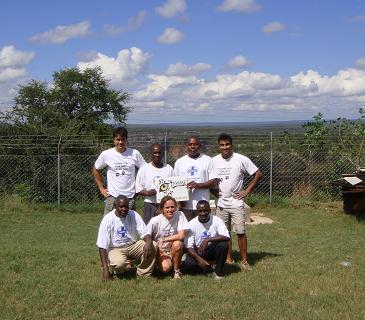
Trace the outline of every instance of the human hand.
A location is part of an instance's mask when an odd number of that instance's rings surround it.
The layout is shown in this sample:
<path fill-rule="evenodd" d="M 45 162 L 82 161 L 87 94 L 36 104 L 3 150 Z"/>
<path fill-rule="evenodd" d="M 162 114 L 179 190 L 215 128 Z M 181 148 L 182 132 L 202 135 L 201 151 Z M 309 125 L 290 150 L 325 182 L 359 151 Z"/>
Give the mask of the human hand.
<path fill-rule="evenodd" d="M 102 187 L 99 189 L 102 195 L 106 198 L 110 196 L 110 195 L 107 188 Z"/>
<path fill-rule="evenodd" d="M 112 279 L 112 276 L 108 269 L 109 268 L 102 268 L 102 281 L 104 282 L 108 281 Z"/>
<path fill-rule="evenodd" d="M 152 251 L 152 243 L 148 243 L 146 242 L 143 248 L 143 255 L 146 259 L 147 258 L 151 255 Z"/>
<path fill-rule="evenodd" d="M 187 188 L 190 189 L 195 189 L 199 187 L 199 184 L 198 183 L 194 181 L 190 181 L 187 185 Z"/>
<path fill-rule="evenodd" d="M 145 196 L 153 196 L 157 194 L 155 193 L 157 193 L 155 189 L 149 189 L 151 190 L 146 190 L 145 192 Z"/>
<path fill-rule="evenodd" d="M 246 197 L 249 193 L 247 190 L 246 188 L 246 190 L 242 190 L 238 192 L 233 193 L 233 198 L 238 199 L 242 199 Z"/>
<path fill-rule="evenodd" d="M 200 268 L 204 269 L 208 267 L 209 265 L 209 263 L 204 259 L 200 257 L 199 257 L 198 261 L 197 261 Z"/>
<path fill-rule="evenodd" d="M 198 250 L 197 250 L 199 255 L 202 255 L 204 252 L 209 243 L 207 239 L 203 240 L 198 248 Z"/>

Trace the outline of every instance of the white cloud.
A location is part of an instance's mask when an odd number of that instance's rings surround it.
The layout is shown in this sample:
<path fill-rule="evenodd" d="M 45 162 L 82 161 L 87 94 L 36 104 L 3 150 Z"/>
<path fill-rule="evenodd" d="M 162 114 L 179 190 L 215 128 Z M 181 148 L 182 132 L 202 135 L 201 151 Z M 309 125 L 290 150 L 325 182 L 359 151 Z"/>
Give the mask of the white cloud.
<path fill-rule="evenodd" d="M 346 114 L 362 105 L 365 100 L 365 70 L 349 69 L 341 70 L 332 76 L 322 75 L 313 70 L 298 73 L 287 78 L 283 78 L 276 74 L 243 71 L 237 74 L 221 74 L 210 80 L 199 79 L 192 71 L 188 77 L 183 71 L 194 69 L 181 63 L 178 63 L 169 67 L 170 72 L 163 75 L 149 75 L 150 82 L 144 87 L 133 93 L 134 98 L 135 112 L 146 114 L 156 115 L 156 120 L 176 121 L 180 115 L 191 113 L 197 120 L 218 121 L 240 121 L 241 115 L 265 113 L 282 120 L 291 114 L 299 115 L 300 120 L 305 113 L 309 119 L 319 111 L 334 118 L 342 115 L 340 110 L 347 110 Z"/>
<path fill-rule="evenodd" d="M 364 69 L 365 69 L 365 58 L 359 58 L 358 60 L 357 58 L 356 64 L 357 68 Z"/>
<path fill-rule="evenodd" d="M 218 11 L 221 11 L 225 12 L 229 11 L 248 12 L 246 13 L 260 10 L 261 6 L 254 0 L 224 0 L 217 8 Z"/>
<path fill-rule="evenodd" d="M 27 72 L 26 71 L 24 68 L 15 68 L 7 67 L 9 68 L 0 69 L 0 82 L 5 82 L 19 78 L 25 76 Z"/>
<path fill-rule="evenodd" d="M 126 83 L 131 84 L 131 82 L 135 81 L 138 76 L 144 73 L 147 67 L 150 57 L 149 53 L 145 52 L 138 48 L 132 47 L 133 48 L 120 50 L 116 58 L 110 57 L 101 53 L 94 53 L 94 56 L 92 60 L 87 62 L 79 62 L 77 66 L 81 69 L 100 66 L 103 72 L 103 74 L 113 85 L 126 84 Z"/>
<path fill-rule="evenodd" d="M 250 63 L 248 59 L 244 56 L 240 55 L 238 55 L 234 57 L 228 62 L 228 66 L 231 68 L 236 68 L 245 67 L 249 65 Z"/>
<path fill-rule="evenodd" d="M 168 44 L 172 44 L 177 43 L 182 41 L 184 37 L 184 34 L 180 31 L 176 29 L 172 28 L 166 28 L 162 34 L 158 37 L 158 42 Z"/>
<path fill-rule="evenodd" d="M 187 65 L 180 62 L 179 62 L 175 64 L 171 64 L 168 68 L 166 72 L 166 75 L 173 76 L 189 76 L 196 75 L 209 70 L 211 69 L 211 65 L 206 63 L 198 63 L 194 65 L 190 66 Z"/>
<path fill-rule="evenodd" d="M 86 21 L 83 21 L 77 24 L 65 26 L 58 26 L 54 29 L 32 36 L 30 40 L 34 42 L 47 43 L 61 44 L 71 39 L 77 38 L 84 37 L 90 34 L 90 23 Z"/>
<path fill-rule="evenodd" d="M 33 52 L 29 52 L 16 50 L 14 46 L 10 45 L 11 46 L 6 46 L 1 49 L 0 52 L 0 68 L 9 67 L 19 66 L 24 65 L 30 63 L 33 59 L 35 55 L 35 53 Z"/>
<path fill-rule="evenodd" d="M 286 29 L 286 25 L 280 22 L 272 22 L 268 24 L 267 24 L 262 27 L 262 31 L 265 33 L 270 34 L 272 33 L 281 31 Z"/>
<path fill-rule="evenodd" d="M 185 12 L 186 8 L 186 4 L 185 0 L 167 0 L 162 6 L 156 7 L 156 12 L 160 15 L 166 18 L 172 18 L 178 15 L 178 14 L 182 14 Z"/>
<path fill-rule="evenodd" d="M 128 25 L 126 26 L 105 25 L 104 28 L 105 32 L 110 35 L 115 35 L 127 32 L 131 32 L 135 30 L 136 30 L 142 26 L 145 20 L 147 13 L 146 11 L 141 11 L 135 16 L 131 17 L 128 21 Z"/>

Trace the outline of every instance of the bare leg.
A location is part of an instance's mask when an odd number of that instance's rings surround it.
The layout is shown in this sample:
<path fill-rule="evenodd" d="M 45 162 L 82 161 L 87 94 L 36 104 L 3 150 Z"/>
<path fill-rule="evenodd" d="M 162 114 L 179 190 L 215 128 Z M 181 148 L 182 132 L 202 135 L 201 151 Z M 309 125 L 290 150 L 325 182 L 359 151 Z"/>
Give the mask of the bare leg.
<path fill-rule="evenodd" d="M 238 244 L 241 257 L 242 261 L 246 261 L 246 263 L 248 258 L 247 249 L 247 238 L 245 234 L 239 234 L 237 235 L 238 239 Z"/>
<path fill-rule="evenodd" d="M 180 270 L 181 260 L 183 253 L 184 246 L 182 241 L 174 241 L 171 246 L 171 250 L 172 262 L 174 269 L 175 270 Z"/>
<path fill-rule="evenodd" d="M 228 250 L 226 262 L 229 264 L 232 264 L 234 261 L 232 249 L 232 240 L 229 240 L 228 243 Z"/>

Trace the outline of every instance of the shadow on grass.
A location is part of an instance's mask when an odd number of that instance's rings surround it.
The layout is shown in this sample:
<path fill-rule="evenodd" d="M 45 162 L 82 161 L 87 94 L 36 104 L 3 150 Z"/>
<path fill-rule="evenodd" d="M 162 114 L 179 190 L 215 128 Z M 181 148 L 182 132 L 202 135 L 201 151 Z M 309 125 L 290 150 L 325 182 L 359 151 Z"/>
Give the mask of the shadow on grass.
<path fill-rule="evenodd" d="M 282 256 L 283 255 L 278 253 L 264 252 L 249 252 L 248 255 L 248 259 L 250 264 L 253 266 L 258 262 L 261 260 L 269 258 L 273 258 Z M 240 255 L 238 251 L 233 251 L 233 256 L 235 261 L 240 261 L 241 259 Z"/>

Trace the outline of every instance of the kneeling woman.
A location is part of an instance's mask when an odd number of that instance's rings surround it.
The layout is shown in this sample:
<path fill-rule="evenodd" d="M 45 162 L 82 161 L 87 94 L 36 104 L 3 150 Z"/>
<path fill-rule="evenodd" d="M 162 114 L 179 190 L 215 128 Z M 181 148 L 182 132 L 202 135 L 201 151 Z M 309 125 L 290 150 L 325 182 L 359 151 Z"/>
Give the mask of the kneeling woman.
<path fill-rule="evenodd" d="M 171 271 L 172 267 L 174 268 L 174 278 L 180 278 L 181 274 L 180 270 L 181 260 L 184 250 L 184 239 L 189 228 L 187 220 L 183 212 L 177 210 L 177 202 L 172 196 L 166 196 L 162 198 L 159 206 L 161 214 L 151 219 L 148 224 L 146 234 L 151 235 L 153 241 L 157 242 L 159 249 L 159 253 L 157 259 L 157 264 L 160 271 L 167 273 Z"/>

